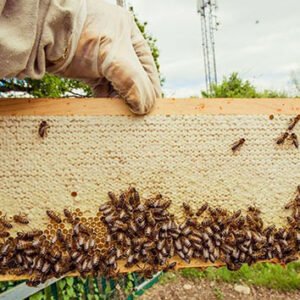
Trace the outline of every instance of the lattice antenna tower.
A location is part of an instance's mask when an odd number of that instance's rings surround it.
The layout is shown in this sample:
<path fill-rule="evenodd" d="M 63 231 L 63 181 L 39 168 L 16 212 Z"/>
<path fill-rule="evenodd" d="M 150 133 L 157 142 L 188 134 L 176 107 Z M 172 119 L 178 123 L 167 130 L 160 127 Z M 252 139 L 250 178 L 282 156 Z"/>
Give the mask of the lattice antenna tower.
<path fill-rule="evenodd" d="M 116 4 L 122 7 L 126 8 L 126 0 L 117 0 L 116 2 L 118 3 Z"/>
<path fill-rule="evenodd" d="M 205 74 L 206 88 L 207 92 L 211 92 L 213 84 L 217 84 L 217 70 L 215 52 L 215 42 L 214 33 L 217 29 L 218 23 L 216 19 L 217 1 L 215 0 L 197 0 L 197 10 L 200 16 L 201 20 L 202 42 L 204 62 Z"/>

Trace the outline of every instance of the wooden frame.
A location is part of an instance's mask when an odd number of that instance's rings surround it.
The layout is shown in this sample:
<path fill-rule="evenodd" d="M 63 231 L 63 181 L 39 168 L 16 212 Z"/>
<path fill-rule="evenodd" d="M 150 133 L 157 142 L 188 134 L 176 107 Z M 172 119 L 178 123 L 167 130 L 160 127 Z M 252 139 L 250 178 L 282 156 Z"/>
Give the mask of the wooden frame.
<path fill-rule="evenodd" d="M 300 99 L 204 99 L 159 99 L 156 104 L 150 115 L 249 115 L 270 115 L 274 114 L 295 115 L 300 113 Z M 9 98 L 7 99 L 0 99 L 0 116 L 83 116 L 90 116 L 116 115 L 134 116 L 123 101 L 119 99 L 98 99 L 94 98 L 82 99 L 15 99 Z M 191 267 L 205 268 L 209 266 L 214 266 L 219 267 L 224 264 L 217 262 L 214 264 L 193 260 L 190 265 L 177 258 L 171 260 L 177 262 L 176 269 Z M 19 277 L 14 275 L 0 275 L 0 281 L 19 280 L 26 278 L 23 276 Z M 140 270 L 139 268 L 125 269 L 124 262 L 120 262 L 119 267 L 121 273 L 136 271 Z M 79 274 L 70 274 L 70 276 L 75 276 Z"/>
<path fill-rule="evenodd" d="M 224 115 L 231 114 L 235 115 L 268 114 L 296 114 L 300 113 L 300 99 L 292 98 L 294 99 L 199 99 L 191 98 L 189 99 L 159 99 L 150 114 L 153 115 L 164 115 L 168 114 L 177 115 L 199 115 L 203 114 Z M 0 116 L 24 116 L 28 115 L 74 116 L 72 115 L 85 116 L 118 115 L 133 115 L 123 101 L 119 99 L 101 99 L 91 98 L 85 99 L 81 98 L 69 99 L 16 99 L 9 98 L 5 99 L 0 99 Z"/>

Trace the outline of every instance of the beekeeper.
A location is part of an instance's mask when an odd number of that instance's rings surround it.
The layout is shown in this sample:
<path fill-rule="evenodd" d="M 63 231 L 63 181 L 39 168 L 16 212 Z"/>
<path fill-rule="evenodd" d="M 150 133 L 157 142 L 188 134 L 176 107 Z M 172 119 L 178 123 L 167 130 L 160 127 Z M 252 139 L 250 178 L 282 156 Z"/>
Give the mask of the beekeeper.
<path fill-rule="evenodd" d="M 6 78 L 15 77 L 20 78 L 29 77 L 40 80 L 46 72 L 69 78 L 79 79 L 90 85 L 97 97 L 114 97 L 118 95 L 125 99 L 131 110 L 137 114 L 145 114 L 150 111 L 154 104 L 156 98 L 161 97 L 161 91 L 158 73 L 149 47 L 135 23 L 132 15 L 124 9 L 101 0 L 0 0 L 0 78 Z"/>

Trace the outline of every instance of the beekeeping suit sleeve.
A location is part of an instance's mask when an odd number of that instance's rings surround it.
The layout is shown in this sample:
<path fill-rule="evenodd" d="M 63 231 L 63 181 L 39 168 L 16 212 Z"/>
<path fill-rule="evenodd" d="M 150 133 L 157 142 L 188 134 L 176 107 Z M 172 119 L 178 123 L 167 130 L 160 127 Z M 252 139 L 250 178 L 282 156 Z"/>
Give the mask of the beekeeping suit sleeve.
<path fill-rule="evenodd" d="M 153 107 L 155 99 L 161 96 L 161 92 L 158 73 L 149 47 L 136 25 L 132 15 L 124 9 L 99 0 L 0 0 L 0 78 L 16 77 L 20 78 L 29 77 L 39 79 L 47 72 L 70 78 L 80 79 L 92 86 L 96 96 L 109 97 L 122 96 L 133 112 L 139 114 L 145 114 Z"/>

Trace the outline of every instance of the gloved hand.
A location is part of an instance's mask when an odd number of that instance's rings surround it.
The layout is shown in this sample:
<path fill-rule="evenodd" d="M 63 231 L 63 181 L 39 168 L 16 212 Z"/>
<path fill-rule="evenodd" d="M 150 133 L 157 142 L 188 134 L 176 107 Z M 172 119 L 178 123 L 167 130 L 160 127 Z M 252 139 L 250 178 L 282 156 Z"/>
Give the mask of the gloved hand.
<path fill-rule="evenodd" d="M 137 114 L 147 114 L 153 106 L 156 98 L 161 97 L 161 91 L 159 78 L 157 70 L 149 47 L 135 23 L 132 15 L 124 9 L 114 5 L 111 5 L 101 0 L 86 0 L 87 6 L 87 15 L 74 56 L 69 64 L 63 64 L 65 62 L 47 61 L 47 71 L 66 77 L 80 79 L 91 85 L 95 92 L 95 96 L 108 97 L 116 97 L 119 95 L 124 98 L 132 111 Z"/>

